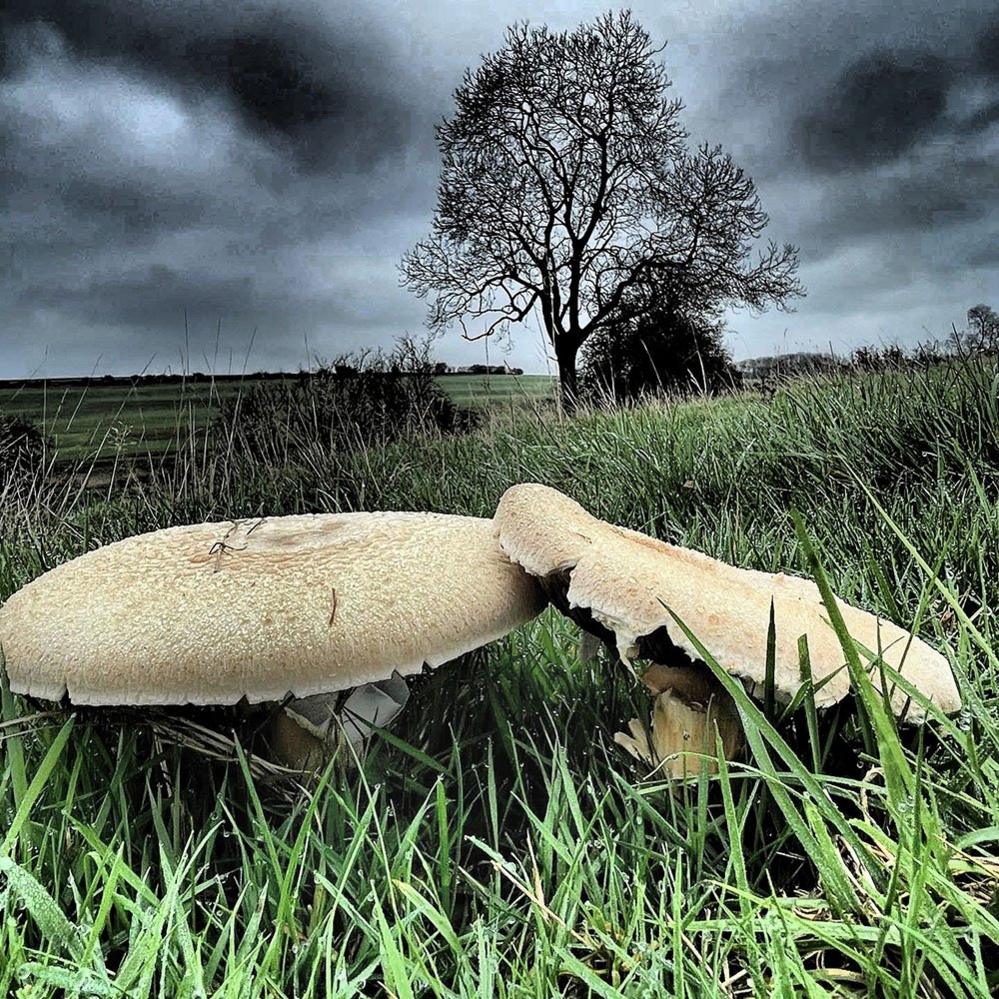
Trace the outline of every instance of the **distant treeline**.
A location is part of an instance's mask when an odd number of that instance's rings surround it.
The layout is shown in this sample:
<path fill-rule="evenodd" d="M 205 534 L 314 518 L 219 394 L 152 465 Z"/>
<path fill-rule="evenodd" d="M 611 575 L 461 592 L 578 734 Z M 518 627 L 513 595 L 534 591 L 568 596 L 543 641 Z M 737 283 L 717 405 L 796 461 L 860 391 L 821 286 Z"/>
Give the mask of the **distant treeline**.
<path fill-rule="evenodd" d="M 797 352 L 783 355 L 758 357 L 735 362 L 735 368 L 745 381 L 749 382 L 824 373 L 841 369 L 848 363 L 827 353 Z"/>
<path fill-rule="evenodd" d="M 303 372 L 256 372 L 244 374 L 206 374 L 199 371 L 185 374 L 164 373 L 123 376 L 81 376 L 22 379 L 0 379 L 0 385 L 25 389 L 91 386 L 123 387 L 132 386 L 177 385 L 188 383 L 200 384 L 217 383 L 237 383 L 242 381 L 283 380 L 308 375 Z"/>
<path fill-rule="evenodd" d="M 250 381 L 306 380 L 313 376 L 315 372 L 300 370 L 293 372 L 255 372 L 243 374 L 212 374 L 200 372 L 182 374 L 167 373 L 119 376 L 110 375 L 21 379 L 0 379 L 0 385 L 15 388 L 74 388 L 82 386 L 132 387 L 141 386 L 221 383 L 229 384 Z M 460 367 L 453 367 L 442 362 L 434 362 L 432 366 L 432 373 L 437 376 L 454 375 L 523 375 L 523 369 L 497 365 L 476 364 Z M 337 374 L 346 375 L 352 373 L 357 369 L 348 364 L 336 363 L 333 368 Z"/>
<path fill-rule="evenodd" d="M 438 375 L 461 374 L 484 375 L 511 375 L 518 376 L 524 373 L 522 368 L 513 368 L 503 365 L 495 365 L 475 364 L 459 367 L 453 367 L 438 361 L 434 366 L 434 373 Z"/>

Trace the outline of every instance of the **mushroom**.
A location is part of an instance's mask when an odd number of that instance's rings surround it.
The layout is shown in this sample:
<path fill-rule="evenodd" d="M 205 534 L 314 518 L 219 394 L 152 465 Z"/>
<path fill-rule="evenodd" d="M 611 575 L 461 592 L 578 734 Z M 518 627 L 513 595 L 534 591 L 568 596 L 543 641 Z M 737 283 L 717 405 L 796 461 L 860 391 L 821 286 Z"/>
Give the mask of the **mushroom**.
<path fill-rule="evenodd" d="M 11 690 L 29 696 L 84 705 L 221 705 L 294 699 L 276 729 L 277 741 L 296 761 L 308 757 L 330 734 L 339 713 L 356 739 L 367 723 L 384 724 L 390 703 L 405 703 L 400 678 L 446 662 L 502 636 L 536 615 L 545 604 L 538 585 L 498 549 L 491 520 L 424 513 L 352 513 L 291 516 L 170 528 L 115 542 L 50 570 L 14 594 L 0 610 L 0 640 Z M 351 704 L 335 692 L 381 684 Z M 291 720 L 303 727 L 301 739 L 286 739 Z"/>
<path fill-rule="evenodd" d="M 789 703 L 801 686 L 798 638 L 807 636 L 817 707 L 827 707 L 841 700 L 851 688 L 842 648 L 827 618 L 818 587 L 809 579 L 736 568 L 695 551 L 670 545 L 645 535 L 597 520 L 573 500 L 546 486 L 526 482 L 505 491 L 494 517 L 501 548 L 511 559 L 539 580 L 554 606 L 609 644 L 626 664 L 638 658 L 673 667 L 668 673 L 646 674 L 646 683 L 657 696 L 651 746 L 640 726 L 618 740 L 638 755 L 663 757 L 696 744 L 699 750 L 716 718 L 726 751 L 738 751 L 729 726 L 735 708 L 674 617 L 674 613 L 727 672 L 742 679 L 753 696 L 759 696 L 766 682 L 767 645 L 771 608 L 775 626 L 774 688 L 777 699 Z M 899 626 L 839 601 L 838 605 L 850 633 L 866 660 L 873 685 L 880 691 L 882 661 L 946 714 L 960 709 L 960 695 L 946 658 Z M 926 709 L 896 684 L 890 686 L 890 702 L 896 714 L 908 721 L 924 722 Z M 680 718 L 672 735 L 666 720 Z"/>

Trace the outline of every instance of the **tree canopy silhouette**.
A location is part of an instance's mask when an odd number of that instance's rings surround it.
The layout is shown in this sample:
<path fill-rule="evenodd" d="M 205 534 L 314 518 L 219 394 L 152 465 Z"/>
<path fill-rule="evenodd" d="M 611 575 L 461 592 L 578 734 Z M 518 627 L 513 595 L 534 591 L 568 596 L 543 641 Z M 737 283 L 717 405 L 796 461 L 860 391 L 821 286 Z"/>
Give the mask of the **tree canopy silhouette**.
<path fill-rule="evenodd" d="M 439 332 L 457 326 L 468 340 L 489 337 L 535 314 L 555 353 L 564 404 L 572 405 L 577 393 L 576 357 L 587 338 L 648 313 L 663 289 L 674 288 L 683 300 L 699 299 L 698 312 L 734 303 L 760 310 L 771 304 L 781 307 L 803 291 L 796 278 L 797 248 L 771 243 L 753 258 L 754 245 L 768 223 L 751 180 L 719 147 L 686 148 L 687 135 L 680 123 L 681 101 L 668 97 L 670 82 L 648 33 L 626 10 L 561 33 L 521 23 L 507 29 L 504 46 L 467 72 L 455 95 L 455 113 L 436 128 L 443 165 L 431 235 L 403 255 L 402 283 L 429 300 L 428 325 Z"/>
<path fill-rule="evenodd" d="M 609 400 L 621 403 L 663 393 L 715 393 L 741 385 L 741 378 L 723 342 L 724 325 L 702 315 L 657 308 L 622 327 L 609 327 L 598 331 L 588 339 L 581 354 L 580 371 L 580 396 L 598 402 Z"/>

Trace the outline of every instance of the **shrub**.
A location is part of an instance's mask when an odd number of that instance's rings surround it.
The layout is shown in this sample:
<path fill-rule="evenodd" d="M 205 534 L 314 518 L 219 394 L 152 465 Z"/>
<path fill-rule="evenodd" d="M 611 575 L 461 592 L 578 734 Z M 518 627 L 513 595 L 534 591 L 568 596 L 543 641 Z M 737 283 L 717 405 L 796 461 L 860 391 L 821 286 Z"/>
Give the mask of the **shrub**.
<path fill-rule="evenodd" d="M 0 413 L 0 491 L 5 491 L 13 485 L 19 487 L 32 481 L 41 472 L 50 443 L 45 436 L 34 424 L 20 416 L 11 416 Z"/>
<path fill-rule="evenodd" d="M 740 377 L 722 340 L 723 330 L 720 324 L 681 315 L 658 312 L 640 321 L 610 330 L 598 332 L 585 344 L 579 379 L 583 395 L 591 399 L 609 399 L 620 402 L 662 393 L 718 392 L 738 385 Z"/>
<path fill-rule="evenodd" d="M 405 339 L 389 353 L 378 351 L 344 356 L 288 379 L 257 384 L 223 404 L 213 427 L 216 445 L 222 444 L 229 452 L 250 456 L 257 462 L 285 464 L 306 461 L 310 455 L 349 452 L 386 444 L 420 432 L 447 433 L 472 427 L 472 415 L 458 408 L 440 386 L 427 347 Z"/>

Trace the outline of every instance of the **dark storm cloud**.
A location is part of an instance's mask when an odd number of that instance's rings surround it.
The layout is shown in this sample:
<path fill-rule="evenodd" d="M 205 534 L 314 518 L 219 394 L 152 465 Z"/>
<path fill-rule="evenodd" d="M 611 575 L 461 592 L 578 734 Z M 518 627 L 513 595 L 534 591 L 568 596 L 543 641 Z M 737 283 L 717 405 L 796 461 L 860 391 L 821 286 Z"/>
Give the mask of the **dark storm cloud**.
<path fill-rule="evenodd" d="M 198 191 L 183 193 L 167 190 L 153 180 L 140 177 L 111 178 L 78 176 L 70 178 L 58 186 L 62 206 L 77 219 L 90 218 L 96 221 L 110 233 L 130 241 L 203 221 L 212 214 L 215 203 L 207 193 Z"/>
<path fill-rule="evenodd" d="M 994 78 L 999 78 L 999 17 L 997 17 L 984 27 L 980 34 L 977 45 L 977 63 L 982 71 Z"/>
<path fill-rule="evenodd" d="M 798 243 L 808 295 L 790 316 L 771 313 L 753 320 L 733 315 L 731 325 L 744 335 L 733 341 L 737 353 L 760 352 L 766 340 L 782 349 L 807 349 L 826 343 L 843 350 L 865 342 L 914 341 L 946 333 L 974 301 L 999 299 L 996 257 L 999 252 L 999 120 L 999 23 L 988 0 L 957 0 L 944 6 L 929 0 L 842 0 L 829 4 L 788 2 L 726 13 L 715 27 L 715 38 L 730 38 L 729 57 L 715 79 L 702 77 L 683 87 L 695 136 L 724 144 L 756 180 L 776 239 Z"/>
<path fill-rule="evenodd" d="M 391 72 L 387 55 L 374 40 L 332 28 L 313 14 L 307 21 L 294 9 L 238 5 L 168 4 L 114 0 L 9 0 L 5 14 L 5 56 L 0 68 L 9 76 L 23 70 L 32 40 L 42 26 L 54 30 L 77 58 L 154 78 L 181 94 L 216 94 L 233 105 L 244 127 L 283 146 L 309 169 L 325 169 L 346 158 L 368 159 L 392 155 L 411 141 L 415 118 L 405 90 L 382 93 L 377 84 L 378 73 Z"/>
<path fill-rule="evenodd" d="M 398 288 L 395 267 L 401 248 L 418 235 L 413 203 L 421 223 L 428 215 L 435 180 L 433 126 L 447 91 L 432 90 L 367 15 L 304 1 L 244 4 L 103 0 L 7 0 L 0 18 L 0 377 L 34 372 L 41 356 L 49 374 L 89 370 L 98 356 L 115 371 L 137 370 L 154 358 L 175 360 L 187 316 L 192 342 L 212 342 L 219 321 L 238 344 L 259 326 L 255 364 L 293 367 L 304 361 L 303 344 L 330 355 L 418 327 L 420 312 Z"/>
<path fill-rule="evenodd" d="M 37 306 L 42 303 L 49 307 L 72 313 L 90 324 L 139 325 L 147 321 L 150 315 L 183 317 L 186 310 L 201 315 L 221 314 L 230 310 L 233 302 L 237 301 L 253 308 L 255 295 L 253 276 L 223 277 L 194 273 L 183 273 L 165 265 L 155 264 L 139 271 L 117 274 L 109 278 L 93 280 L 76 287 L 52 288 L 46 285 L 30 285 L 22 292 L 20 304 Z"/>
<path fill-rule="evenodd" d="M 894 159 L 914 146 L 938 127 L 944 114 L 954 71 L 945 60 L 929 52 L 896 52 L 881 50 L 866 54 L 846 68 L 833 83 L 831 90 L 817 108 L 804 115 L 795 125 L 795 140 L 808 163 L 816 168 L 835 170 L 866 166 Z"/>
<path fill-rule="evenodd" d="M 979 222 L 986 219 L 995 206 L 995 162 L 985 158 L 962 163 L 961 183 L 957 184 L 944 174 L 932 169 L 922 173 L 908 173 L 881 184 L 855 185 L 852 198 L 834 197 L 829 199 L 826 216 L 831 238 L 837 231 L 849 234 L 850 240 L 889 233 L 898 234 L 935 231 L 951 225 Z M 884 196 L 887 189 L 891 197 Z"/>
<path fill-rule="evenodd" d="M 831 59 L 814 73 L 810 85 L 774 91 L 789 94 L 784 110 L 788 158 L 772 164 L 797 203 L 814 203 L 814 211 L 792 213 L 789 237 L 801 243 L 806 258 L 814 263 L 837 256 L 846 247 L 870 241 L 909 241 L 913 261 L 923 265 L 929 283 L 963 266 L 981 266 L 980 241 L 996 235 L 995 215 L 999 208 L 999 173 L 995 168 L 995 125 L 999 118 L 999 82 L 990 69 L 991 40 L 997 36 L 996 24 L 969 17 L 954 22 L 949 35 L 926 28 L 923 47 L 914 47 L 911 35 L 878 40 L 839 67 Z M 966 233 L 963 239 L 951 238 L 958 230 Z"/>
<path fill-rule="evenodd" d="M 995 229 L 990 231 L 974 233 L 970 236 L 966 250 L 965 262 L 969 265 L 976 268 L 988 268 L 994 271 L 999 268 L 999 242 L 996 238 Z"/>
<path fill-rule="evenodd" d="M 999 121 L 999 100 L 976 111 L 962 123 L 962 132 L 973 133 L 987 130 Z"/>
<path fill-rule="evenodd" d="M 398 258 L 430 225 L 439 166 L 433 133 L 465 68 L 501 43 L 504 25 L 526 18 L 564 29 L 600 14 L 609 1 L 497 0 L 487 8 L 460 0 L 347 4 L 319 0 L 0 0 L 0 376 L 87 372 L 97 361 L 120 373 L 177 362 L 187 315 L 193 358 L 212 353 L 218 321 L 238 352 L 258 327 L 251 367 L 296 367 L 311 350 L 328 356 L 420 331 L 424 306 L 398 285 Z M 660 43 L 694 141 L 720 142 L 755 179 L 773 222 L 767 235 L 799 243 L 808 296 L 792 315 L 735 316 L 733 346 L 740 356 L 945 329 L 976 301 L 998 301 L 999 26 L 987 0 L 852 0 L 694 5 L 635 0 L 636 15 Z M 544 364 L 538 333 L 517 331 L 509 361 L 537 371 Z M 483 348 L 452 336 L 439 342 L 440 357 L 460 364 L 483 360 Z"/>

